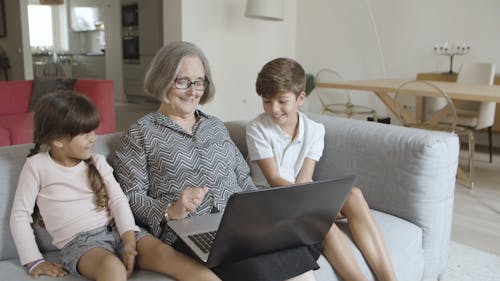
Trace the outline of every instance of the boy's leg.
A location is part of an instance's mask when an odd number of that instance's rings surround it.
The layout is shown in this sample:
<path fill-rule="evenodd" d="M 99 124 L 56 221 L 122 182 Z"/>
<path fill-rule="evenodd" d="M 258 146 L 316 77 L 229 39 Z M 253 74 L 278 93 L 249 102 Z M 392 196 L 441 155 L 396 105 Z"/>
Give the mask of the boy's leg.
<path fill-rule="evenodd" d="M 138 253 L 137 258 L 137 262 L 140 268 L 162 273 L 166 275 L 170 276 L 179 281 L 184 280 L 188 281 L 203 280 L 220 280 L 212 271 L 193 259 L 179 252 L 170 246 L 153 236 L 149 235 L 137 240 L 137 249 Z"/>
<path fill-rule="evenodd" d="M 341 211 L 343 215 L 347 218 L 348 224 L 354 240 L 356 244 L 364 256 L 372 270 L 373 270 L 378 280 L 397 280 L 392 265 L 391 261 L 381 234 L 377 225 L 371 213 L 368 205 L 360 189 L 355 186 L 352 190 Z"/>
<path fill-rule="evenodd" d="M 79 273 L 89 279 L 98 281 L 102 280 L 111 281 L 123 281 L 127 280 L 127 275 L 125 267 L 122 261 L 115 255 L 107 250 L 103 248 L 94 248 L 89 250 L 82 255 L 79 261 L 77 266 Z"/>
<path fill-rule="evenodd" d="M 365 276 L 362 273 L 355 257 L 352 249 L 344 233 L 335 225 L 334 223 L 323 241 L 324 252 L 323 253 L 329 262 L 342 277 L 345 280 L 350 280 L 363 281 L 367 280 Z"/>

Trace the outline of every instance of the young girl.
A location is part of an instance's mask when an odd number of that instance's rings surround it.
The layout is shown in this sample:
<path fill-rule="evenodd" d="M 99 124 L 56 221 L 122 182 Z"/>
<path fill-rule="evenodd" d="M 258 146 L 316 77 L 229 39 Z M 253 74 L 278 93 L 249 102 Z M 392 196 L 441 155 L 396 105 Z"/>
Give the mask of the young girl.
<path fill-rule="evenodd" d="M 139 267 L 163 273 L 179 280 L 219 280 L 212 272 L 189 258 L 179 254 L 156 238 L 136 226 L 128 201 L 113 176 L 113 171 L 102 155 L 92 154 L 92 148 L 96 138 L 94 131 L 99 125 L 99 116 L 95 107 L 85 96 L 70 92 L 49 94 L 37 104 L 34 117 L 34 145 L 21 172 L 13 204 L 10 225 L 19 256 L 28 273 L 35 277 L 46 275 L 57 277 L 64 276 L 67 271 L 76 276 L 82 276 L 94 280 L 126 280 L 131 274 L 137 261 Z M 35 203 L 47 230 L 53 239 L 53 244 L 60 249 L 61 264 L 46 261 L 38 249 L 30 223 Z"/>

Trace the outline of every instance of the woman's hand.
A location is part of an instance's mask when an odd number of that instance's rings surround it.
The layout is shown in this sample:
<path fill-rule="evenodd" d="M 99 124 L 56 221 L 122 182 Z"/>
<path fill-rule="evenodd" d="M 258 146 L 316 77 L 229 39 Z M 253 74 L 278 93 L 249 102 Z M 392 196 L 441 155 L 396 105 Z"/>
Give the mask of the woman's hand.
<path fill-rule="evenodd" d="M 135 263 L 135 259 L 137 255 L 135 231 L 130 230 L 122 234 L 121 239 L 122 239 L 124 244 L 123 255 L 123 262 L 125 266 L 127 272 L 127 276 L 130 277 L 133 272 Z"/>
<path fill-rule="evenodd" d="M 53 277 L 62 277 L 66 275 L 68 273 L 62 268 L 64 267 L 60 264 L 46 261 L 44 261 L 31 270 L 31 274 L 34 278 L 38 278 L 39 276 L 46 275 Z"/>
<path fill-rule="evenodd" d="M 190 187 L 183 190 L 178 200 L 169 207 L 167 211 L 168 215 L 170 219 L 182 219 L 186 217 L 190 213 L 194 212 L 201 203 L 205 196 L 208 191 L 208 187 Z"/>

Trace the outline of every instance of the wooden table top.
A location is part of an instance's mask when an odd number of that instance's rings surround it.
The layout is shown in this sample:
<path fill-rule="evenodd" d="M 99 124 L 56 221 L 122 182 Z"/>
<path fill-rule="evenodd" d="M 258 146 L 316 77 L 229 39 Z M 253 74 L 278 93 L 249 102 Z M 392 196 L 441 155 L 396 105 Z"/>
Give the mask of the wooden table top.
<path fill-rule="evenodd" d="M 478 84 L 469 84 L 452 82 L 432 81 L 430 82 L 435 85 L 448 94 L 450 98 L 459 100 L 480 101 L 489 101 L 500 102 L 500 85 L 495 85 L 491 86 Z M 402 84 L 409 80 L 391 79 L 382 79 L 378 80 L 366 80 L 344 81 L 325 83 L 317 83 L 315 87 L 322 88 L 334 88 L 366 91 L 370 91 L 383 94 L 390 93 L 394 93 Z M 436 96 L 435 92 L 430 89 L 429 87 L 422 84 L 410 83 L 404 89 L 401 93 L 406 94 L 425 96 Z"/>

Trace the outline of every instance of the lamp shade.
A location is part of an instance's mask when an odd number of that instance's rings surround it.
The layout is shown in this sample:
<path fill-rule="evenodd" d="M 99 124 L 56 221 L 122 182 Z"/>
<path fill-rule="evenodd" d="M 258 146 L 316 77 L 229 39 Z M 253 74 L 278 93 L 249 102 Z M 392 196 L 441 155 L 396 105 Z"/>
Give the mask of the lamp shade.
<path fill-rule="evenodd" d="M 39 1 L 41 5 L 60 5 L 64 4 L 64 0 L 41 0 Z"/>
<path fill-rule="evenodd" d="M 247 3 L 245 15 L 246 17 L 267 20 L 282 21 L 284 18 L 284 4 L 283 0 L 247 0 Z"/>

